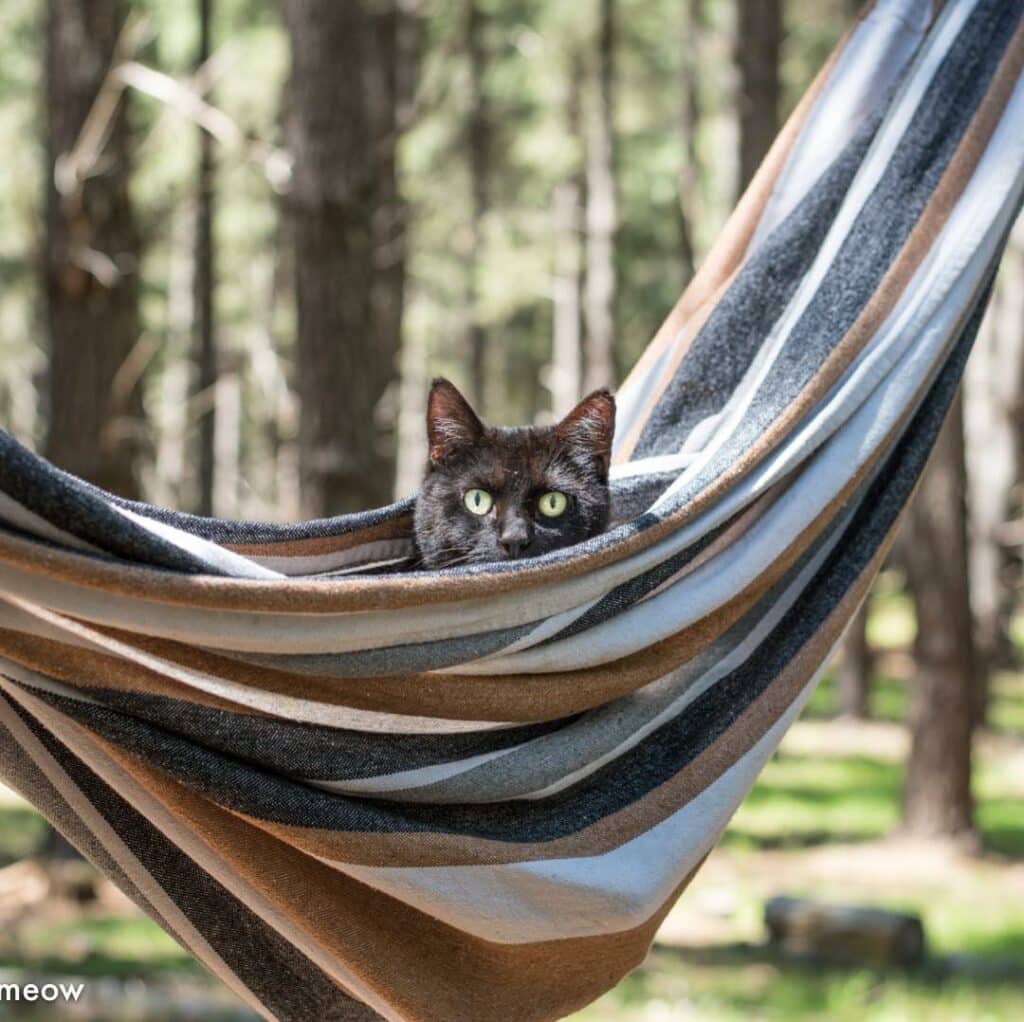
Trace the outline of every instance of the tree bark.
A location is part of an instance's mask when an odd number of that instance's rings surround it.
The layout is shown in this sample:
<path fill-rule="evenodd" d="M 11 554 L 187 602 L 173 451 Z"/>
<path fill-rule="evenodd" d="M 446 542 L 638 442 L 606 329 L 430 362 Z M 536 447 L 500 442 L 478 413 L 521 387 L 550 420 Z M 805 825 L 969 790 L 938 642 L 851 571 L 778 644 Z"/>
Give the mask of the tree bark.
<path fill-rule="evenodd" d="M 218 380 L 217 350 L 214 320 L 215 271 L 213 229 L 215 186 L 214 141 L 207 131 L 199 129 L 199 155 L 194 266 L 193 335 L 193 396 L 200 396 L 197 420 L 196 449 L 197 482 L 196 493 L 196 513 L 210 517 L 215 513 L 216 411 L 212 399 Z M 199 42 L 196 65 L 198 69 L 208 61 L 211 53 L 211 28 L 213 0 L 198 0 Z"/>
<path fill-rule="evenodd" d="M 910 710 L 912 741 L 903 796 L 903 820 L 906 831 L 928 837 L 964 838 L 973 834 L 973 804 L 971 791 L 972 715 L 972 689 L 974 678 L 974 653 L 969 595 L 965 503 L 966 490 L 962 403 L 958 397 L 942 430 L 909 512 L 904 555 L 917 610 L 918 632 L 915 644 L 916 668 Z"/>
<path fill-rule="evenodd" d="M 781 90 L 780 61 L 783 32 L 783 0 L 738 0 L 735 58 L 739 74 L 739 190 L 741 194 L 747 187 L 779 131 Z"/>
<path fill-rule="evenodd" d="M 679 75 L 680 87 L 680 115 L 679 122 L 683 153 L 679 182 L 679 237 L 684 285 L 692 279 L 697 267 L 696 240 L 699 210 L 698 193 L 701 170 L 697 136 L 700 116 L 700 44 L 705 15 L 704 0 L 682 0 L 681 62 Z"/>
<path fill-rule="evenodd" d="M 583 195 L 582 167 L 579 160 L 574 160 L 566 178 L 554 189 L 552 214 L 555 240 L 553 286 L 553 334 L 552 355 L 548 381 L 553 416 L 558 420 L 569 412 L 581 397 L 583 360 L 581 319 L 582 305 L 582 275 L 581 218 Z M 565 111 L 566 131 L 569 142 L 580 153 L 583 147 L 581 117 L 581 106 L 584 71 L 581 59 L 576 55 L 570 65 Z"/>
<path fill-rule="evenodd" d="M 492 143 L 491 117 L 485 82 L 488 60 L 485 38 L 487 16 L 478 0 L 467 0 L 466 9 L 465 45 L 469 60 L 469 92 L 467 130 L 467 142 L 471 187 L 470 235 L 466 283 L 467 327 L 467 343 L 469 367 L 469 392 L 471 401 L 479 408 L 484 404 L 487 374 L 487 332 L 481 320 L 479 304 L 479 278 L 484 247 L 484 224 L 489 206 L 491 153 Z"/>
<path fill-rule="evenodd" d="M 125 14 L 120 0 L 48 0 L 45 41 L 46 158 L 45 169 L 46 231 L 43 267 L 46 326 L 49 346 L 47 456 L 60 466 L 104 488 L 130 498 L 140 497 L 139 464 L 146 439 L 138 369 L 131 361 L 139 335 L 138 280 L 141 246 L 129 192 L 127 97 L 123 95 L 112 115 L 103 151 L 74 162 L 68 159 L 110 70 Z"/>
<path fill-rule="evenodd" d="M 1017 231 L 1004 255 L 996 288 L 965 375 L 965 428 L 968 446 L 972 453 L 968 470 L 970 521 L 969 545 L 972 609 L 974 614 L 978 673 L 975 688 L 975 722 L 981 727 L 986 721 L 990 674 L 1011 660 L 1012 644 L 1009 633 L 1019 576 L 1019 563 L 1009 549 L 1015 538 L 1007 535 L 1007 522 L 1014 516 L 1022 460 L 1021 410 L 1024 391 L 1024 292 L 1020 289 L 1024 276 L 1024 231 Z"/>
<path fill-rule="evenodd" d="M 405 208 L 398 191 L 396 148 L 411 59 L 404 50 L 409 14 L 396 0 L 281 0 L 291 43 L 292 75 L 289 85 L 287 133 L 295 162 L 289 205 L 294 246 L 297 317 L 296 379 L 300 405 L 300 475 L 306 514 L 334 514 L 386 503 L 391 497 L 394 466 L 395 400 L 405 275 Z"/>
<path fill-rule="evenodd" d="M 837 671 L 837 682 L 840 714 L 846 717 L 863 720 L 870 716 L 870 682 L 873 666 L 873 653 L 867 636 L 868 604 L 866 600 L 851 621 L 843 640 L 841 654 Z"/>
<path fill-rule="evenodd" d="M 597 96 L 590 112 L 587 137 L 586 268 L 584 311 L 586 328 L 584 390 L 614 385 L 617 375 L 615 359 L 615 316 L 617 283 L 615 263 L 615 238 L 617 227 L 617 210 L 614 124 L 615 94 L 616 9 L 614 0 L 601 0 L 598 46 Z"/>

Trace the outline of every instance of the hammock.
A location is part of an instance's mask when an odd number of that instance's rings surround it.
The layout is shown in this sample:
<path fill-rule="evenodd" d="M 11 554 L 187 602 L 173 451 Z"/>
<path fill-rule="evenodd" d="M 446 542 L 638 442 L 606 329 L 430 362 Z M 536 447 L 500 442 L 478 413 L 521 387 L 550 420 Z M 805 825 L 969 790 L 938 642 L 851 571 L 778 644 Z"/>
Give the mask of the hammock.
<path fill-rule="evenodd" d="M 710 257 L 622 388 L 614 473 L 615 526 L 605 535 L 536 560 L 417 573 L 400 570 L 409 550 L 410 504 L 287 527 L 200 519 L 121 500 L 66 475 L 0 434 L 0 773 L 162 926 L 264 1016 L 281 1019 L 538 1020 L 559 1018 L 597 997 L 643 959 L 658 925 L 701 863 L 808 696 L 826 658 L 877 572 L 957 387 L 1024 184 L 1024 6 L 1010 0 L 876 0 L 842 42 L 787 125 Z"/>

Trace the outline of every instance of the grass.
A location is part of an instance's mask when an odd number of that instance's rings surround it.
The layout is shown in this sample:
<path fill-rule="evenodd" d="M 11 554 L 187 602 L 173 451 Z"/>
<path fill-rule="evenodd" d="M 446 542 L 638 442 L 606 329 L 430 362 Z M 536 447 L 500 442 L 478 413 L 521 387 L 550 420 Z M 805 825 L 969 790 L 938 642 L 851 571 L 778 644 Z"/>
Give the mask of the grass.
<path fill-rule="evenodd" d="M 46 827 L 44 821 L 33 809 L 20 804 L 0 804 L 0 867 L 10 864 L 33 854 L 40 846 L 46 834 Z"/>
<path fill-rule="evenodd" d="M 174 940 L 148 919 L 133 913 L 92 914 L 86 913 L 67 920 L 29 921 L 19 927 L 15 940 L 0 953 L 0 968 L 26 969 L 41 975 L 74 975 L 85 978 L 151 976 L 167 972 L 201 975 L 202 970 Z"/>

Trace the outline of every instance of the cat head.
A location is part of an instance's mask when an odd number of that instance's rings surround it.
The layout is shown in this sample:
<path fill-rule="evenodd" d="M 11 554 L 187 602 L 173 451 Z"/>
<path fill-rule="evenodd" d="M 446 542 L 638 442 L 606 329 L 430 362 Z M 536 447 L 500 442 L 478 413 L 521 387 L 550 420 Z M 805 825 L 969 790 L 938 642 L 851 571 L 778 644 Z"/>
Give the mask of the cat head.
<path fill-rule="evenodd" d="M 416 509 L 415 532 L 421 560 L 429 567 L 532 557 L 582 541 L 606 529 L 609 505 L 608 476 L 615 417 L 615 399 L 604 389 L 588 395 L 559 423 L 546 427 L 495 428 L 484 425 L 455 385 L 440 378 L 432 384 L 427 411 L 428 466 Z"/>

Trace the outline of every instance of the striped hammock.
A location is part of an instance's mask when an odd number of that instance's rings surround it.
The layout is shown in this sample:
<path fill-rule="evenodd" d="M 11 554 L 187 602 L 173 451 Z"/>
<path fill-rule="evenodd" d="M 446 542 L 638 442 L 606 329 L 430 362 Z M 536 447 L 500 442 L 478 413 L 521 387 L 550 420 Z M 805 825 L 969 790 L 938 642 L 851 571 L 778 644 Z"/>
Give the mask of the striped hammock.
<path fill-rule="evenodd" d="M 615 525 L 606 535 L 531 561 L 405 573 L 412 504 L 287 527 L 199 519 L 117 499 L 59 471 L 0 434 L 0 773 L 177 940 L 269 1019 L 391 1019 L 454 1022 L 557 1019 L 590 1002 L 643 959 L 658 925 L 705 857 L 808 696 L 826 658 L 878 570 L 958 384 L 1000 253 L 1024 192 L 1024 6 L 1017 0 L 875 0 L 837 49 L 784 130 L 703 268 L 622 388 L 614 474 Z"/>

